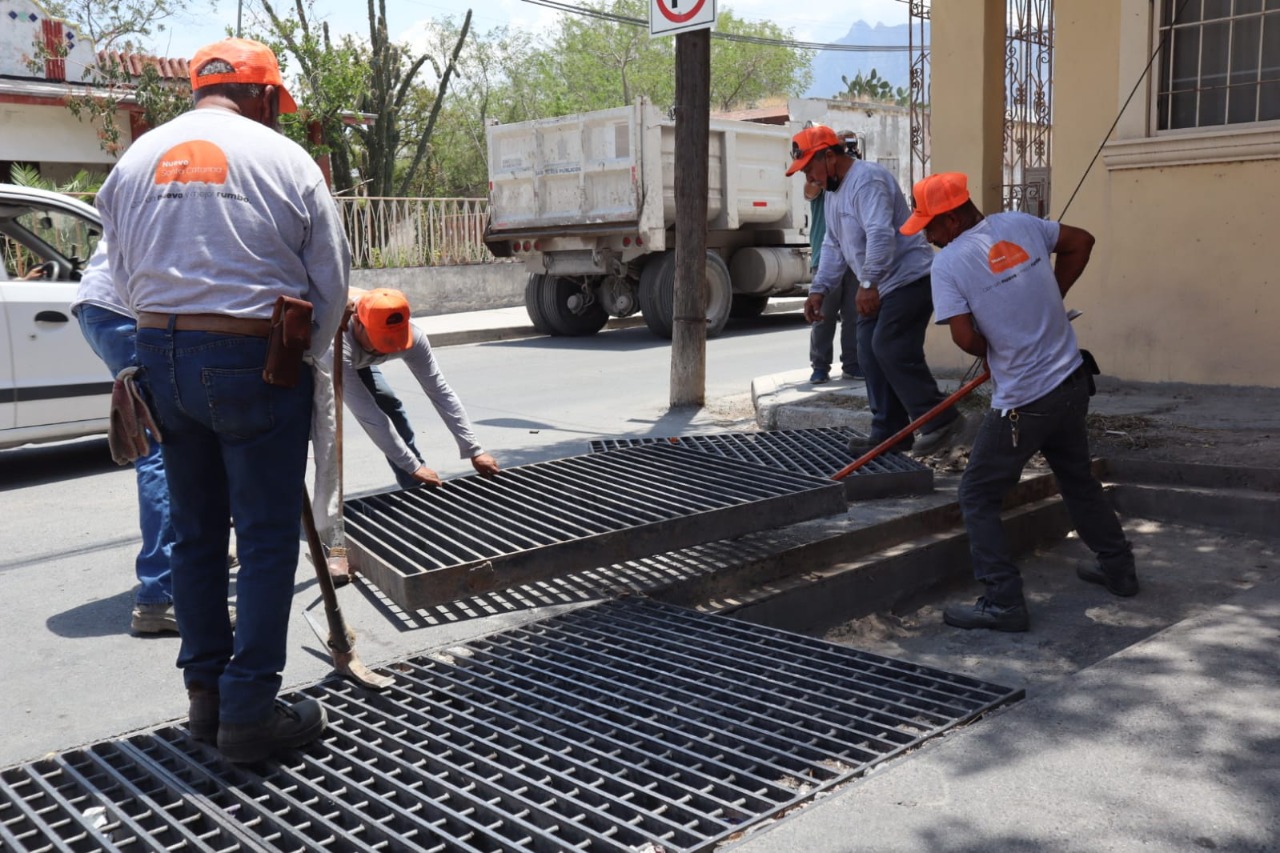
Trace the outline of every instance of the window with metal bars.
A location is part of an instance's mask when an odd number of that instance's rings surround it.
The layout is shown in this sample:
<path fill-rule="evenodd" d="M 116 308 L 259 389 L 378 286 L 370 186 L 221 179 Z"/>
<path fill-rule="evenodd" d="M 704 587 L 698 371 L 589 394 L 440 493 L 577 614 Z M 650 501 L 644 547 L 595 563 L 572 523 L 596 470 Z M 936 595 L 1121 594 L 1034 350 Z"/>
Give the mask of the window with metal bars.
<path fill-rule="evenodd" d="M 1280 120 L 1280 0 L 1161 0 L 1159 37 L 1164 47 L 1161 57 L 1156 109 L 1157 130 L 1218 127 Z"/>

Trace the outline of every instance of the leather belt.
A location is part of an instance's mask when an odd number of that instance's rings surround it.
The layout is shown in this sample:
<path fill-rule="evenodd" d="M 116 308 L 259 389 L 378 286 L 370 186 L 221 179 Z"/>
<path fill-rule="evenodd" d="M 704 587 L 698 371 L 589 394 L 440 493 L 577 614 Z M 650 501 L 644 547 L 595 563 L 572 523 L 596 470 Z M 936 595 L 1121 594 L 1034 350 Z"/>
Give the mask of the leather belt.
<path fill-rule="evenodd" d="M 196 314 L 169 314 L 149 312 L 140 312 L 137 319 L 138 328 L 161 329 L 169 329 L 172 320 L 173 331 L 197 331 L 266 338 L 270 336 L 271 321 L 267 319 L 238 318 L 224 315 L 204 313 Z"/>

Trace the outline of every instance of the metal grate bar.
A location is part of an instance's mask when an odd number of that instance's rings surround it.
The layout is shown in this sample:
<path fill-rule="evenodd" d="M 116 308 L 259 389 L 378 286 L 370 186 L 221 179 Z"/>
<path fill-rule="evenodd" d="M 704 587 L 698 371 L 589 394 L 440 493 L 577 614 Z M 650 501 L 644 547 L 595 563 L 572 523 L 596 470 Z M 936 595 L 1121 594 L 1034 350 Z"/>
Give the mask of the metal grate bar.
<path fill-rule="evenodd" d="M 592 453 L 609 452 L 631 447 L 654 445 L 674 446 L 804 475 L 829 478 L 853 461 L 847 447 L 850 437 L 862 435 L 850 428 L 820 428 L 623 439 L 600 439 L 589 442 Z M 866 464 L 843 481 L 848 500 L 877 498 L 904 494 L 927 493 L 933 489 L 932 469 L 901 453 L 886 453 Z"/>
<path fill-rule="evenodd" d="M 669 446 L 651 445 L 513 468 L 496 478 L 464 477 L 436 489 L 413 489 L 346 502 L 347 542 L 357 568 L 402 608 L 411 611 L 503 587 L 523 584 L 755 531 L 764 517 L 772 526 L 845 511 L 840 486 L 831 481 L 772 469 Z"/>
<path fill-rule="evenodd" d="M 678 840 L 682 846 L 698 840 L 686 825 L 706 833 L 705 818 L 673 801 L 662 801 L 641 790 L 620 795 L 598 784 L 596 768 L 566 759 L 534 742 L 477 722 L 467 715 L 454 725 L 455 715 L 432 716 L 419 709 L 407 714 L 403 695 L 399 696 L 394 711 L 383 710 L 380 703 L 362 701 L 342 708 L 337 718 L 347 742 L 338 742 L 337 749 L 365 760 L 374 753 L 389 766 L 404 765 L 402 772 L 439 767 L 443 779 L 451 765 L 467 770 L 460 782 L 471 786 L 479 808 L 502 812 L 502 823 L 524 824 L 527 836 L 548 835 L 547 850 L 615 844 L 631 846 L 650 841 Z M 399 746 L 394 755 L 375 748 L 386 740 Z M 448 755 L 448 763 L 432 757 Z M 540 828 L 529 824 L 530 819 L 541 823 Z"/>
<path fill-rule="evenodd" d="M 1019 698 L 1020 692 L 787 633 L 643 600 L 627 599 L 579 610 L 392 666 L 399 678 L 391 691 L 373 694 L 336 679 L 304 690 L 325 703 L 332 725 L 322 740 L 259 765 L 232 766 L 181 727 L 165 726 L 0 771 L 0 846 L 13 851 L 432 851 L 436 853 L 631 853 L 646 848 L 678 853 L 710 852 L 742 831 L 1000 704 Z"/>

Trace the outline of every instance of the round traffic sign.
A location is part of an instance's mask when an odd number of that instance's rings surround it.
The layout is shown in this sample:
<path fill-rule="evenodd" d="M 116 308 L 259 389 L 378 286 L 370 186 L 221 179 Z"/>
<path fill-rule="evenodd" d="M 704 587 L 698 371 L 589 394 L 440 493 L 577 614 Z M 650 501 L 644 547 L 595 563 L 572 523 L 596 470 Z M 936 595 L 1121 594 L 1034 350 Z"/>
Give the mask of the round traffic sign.
<path fill-rule="evenodd" d="M 666 19 L 674 23 L 683 23 L 689 20 L 699 13 L 707 0 L 692 0 L 691 4 L 686 0 L 686 5 L 691 5 L 690 11 L 680 13 L 678 9 L 682 0 L 656 0 L 658 9 Z"/>

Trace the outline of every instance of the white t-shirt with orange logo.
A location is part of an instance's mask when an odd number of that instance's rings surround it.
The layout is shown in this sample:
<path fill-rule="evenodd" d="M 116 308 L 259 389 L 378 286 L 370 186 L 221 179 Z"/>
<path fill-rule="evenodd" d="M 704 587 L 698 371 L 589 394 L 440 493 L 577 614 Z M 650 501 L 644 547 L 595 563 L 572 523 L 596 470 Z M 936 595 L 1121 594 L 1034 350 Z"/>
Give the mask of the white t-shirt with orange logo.
<path fill-rule="evenodd" d="M 996 409 L 1010 409 L 1032 402 L 1053 390 L 1082 363 L 1075 335 L 1066 314 L 1050 258 L 1060 232 L 1058 223 L 1018 212 L 991 214 L 936 254 L 932 269 L 932 289 L 936 323 L 943 324 L 956 315 L 973 314 L 976 326 L 988 342 L 987 362 L 996 385 L 991 404 Z"/>
<path fill-rule="evenodd" d="M 313 351 L 322 351 L 332 341 L 346 304 L 350 257 L 339 215 L 319 167 L 299 145 L 261 124 L 222 108 L 196 108 L 141 136 L 122 156 L 95 199 L 102 215 L 116 289 L 134 316 L 143 311 L 171 314 L 213 313 L 243 318 L 270 318 L 276 297 L 283 294 L 313 303 Z"/>

